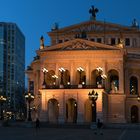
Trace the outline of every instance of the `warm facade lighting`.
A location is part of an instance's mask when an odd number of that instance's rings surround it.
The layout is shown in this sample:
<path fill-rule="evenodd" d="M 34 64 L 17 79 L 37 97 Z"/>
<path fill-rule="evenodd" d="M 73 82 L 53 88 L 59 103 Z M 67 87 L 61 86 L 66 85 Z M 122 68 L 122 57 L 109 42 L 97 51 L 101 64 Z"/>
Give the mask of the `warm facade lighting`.
<path fill-rule="evenodd" d="M 85 70 L 81 67 L 79 67 L 76 69 L 80 72 L 81 72 Z"/>
<path fill-rule="evenodd" d="M 52 78 L 57 79 L 59 77 L 57 75 L 53 75 Z"/>
<path fill-rule="evenodd" d="M 45 68 L 42 68 L 43 73 L 47 73 L 49 71 Z"/>
<path fill-rule="evenodd" d="M 61 68 L 59 68 L 60 73 L 61 72 L 65 72 L 65 70 L 62 66 Z"/>

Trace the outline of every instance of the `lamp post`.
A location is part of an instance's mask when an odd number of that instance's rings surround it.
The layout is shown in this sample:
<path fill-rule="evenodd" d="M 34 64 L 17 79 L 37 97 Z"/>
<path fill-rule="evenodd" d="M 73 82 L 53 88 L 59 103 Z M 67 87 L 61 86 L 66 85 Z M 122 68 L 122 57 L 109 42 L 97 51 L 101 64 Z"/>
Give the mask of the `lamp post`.
<path fill-rule="evenodd" d="M 89 98 L 92 102 L 92 122 L 96 122 L 96 101 L 98 98 L 98 93 L 96 91 L 96 94 L 94 90 L 93 89 L 91 93 L 90 91 L 88 95 L 89 97 Z"/>
<path fill-rule="evenodd" d="M 53 75 L 52 77 L 54 80 L 53 81 L 53 85 L 56 86 L 56 79 L 58 79 L 58 76 L 57 75 Z"/>
<path fill-rule="evenodd" d="M 82 72 L 85 70 L 81 67 L 78 67 L 77 70 L 79 73 L 79 78 L 80 76 L 79 83 L 78 87 L 82 87 Z"/>
<path fill-rule="evenodd" d="M 44 78 L 42 86 L 43 89 L 46 89 L 47 85 L 45 80 L 46 74 L 46 73 L 49 71 L 45 68 L 42 69 L 44 76 Z"/>
<path fill-rule="evenodd" d="M 61 71 L 61 76 L 60 87 L 61 89 L 64 85 L 63 77 L 64 75 L 65 69 L 61 67 L 62 68 L 59 68 L 60 73 Z"/>
<path fill-rule="evenodd" d="M 31 103 L 34 99 L 34 95 L 32 95 L 29 91 L 27 95 L 25 95 L 25 99 L 27 100 L 28 104 L 28 121 L 32 121 L 31 114 L 31 109 L 30 105 Z"/>
<path fill-rule="evenodd" d="M 102 87 L 104 83 L 103 84 L 104 81 L 102 80 L 104 80 L 108 77 L 104 74 L 103 73 L 103 68 L 101 67 L 97 67 L 96 69 L 98 72 L 97 83 L 97 87 L 100 88 Z"/>
<path fill-rule="evenodd" d="M 1 114 L 0 120 L 3 120 L 3 104 L 6 100 L 6 98 L 2 95 L 0 95 L 0 102 L 1 112 L 0 116 Z"/>

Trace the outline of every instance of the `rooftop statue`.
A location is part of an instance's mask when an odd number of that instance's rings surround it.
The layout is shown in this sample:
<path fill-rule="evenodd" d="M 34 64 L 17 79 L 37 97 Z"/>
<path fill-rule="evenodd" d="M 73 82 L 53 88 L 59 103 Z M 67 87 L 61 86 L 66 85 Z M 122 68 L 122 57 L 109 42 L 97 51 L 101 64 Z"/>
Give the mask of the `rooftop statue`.
<path fill-rule="evenodd" d="M 95 9 L 93 5 L 92 6 L 89 11 L 90 15 L 91 13 L 91 18 L 90 16 L 91 20 L 96 20 L 96 13 L 100 12 L 99 11 L 96 7 Z"/>
<path fill-rule="evenodd" d="M 40 49 L 43 49 L 44 47 L 44 37 L 42 35 L 40 38 Z"/>

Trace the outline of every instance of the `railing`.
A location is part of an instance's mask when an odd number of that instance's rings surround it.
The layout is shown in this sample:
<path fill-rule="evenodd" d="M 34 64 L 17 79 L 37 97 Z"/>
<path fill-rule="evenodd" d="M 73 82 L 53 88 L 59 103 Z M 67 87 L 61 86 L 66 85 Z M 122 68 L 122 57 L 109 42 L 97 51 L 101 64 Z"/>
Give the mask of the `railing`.
<path fill-rule="evenodd" d="M 63 87 L 61 87 L 58 85 L 47 85 L 45 89 L 101 89 L 105 87 L 104 86 L 100 87 L 97 87 L 97 85 L 83 85 L 81 86 L 83 87 L 79 88 L 78 85 L 63 85 Z"/>

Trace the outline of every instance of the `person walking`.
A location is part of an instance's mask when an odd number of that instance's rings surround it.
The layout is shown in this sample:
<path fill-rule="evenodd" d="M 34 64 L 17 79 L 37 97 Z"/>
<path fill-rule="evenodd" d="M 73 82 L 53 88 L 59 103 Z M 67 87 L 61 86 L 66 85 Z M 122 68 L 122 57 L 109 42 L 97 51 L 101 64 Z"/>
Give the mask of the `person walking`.
<path fill-rule="evenodd" d="M 97 121 L 97 128 L 95 133 L 93 134 L 97 134 L 100 133 L 98 134 L 103 135 L 102 129 L 103 125 L 103 124 L 100 120 L 99 118 Z"/>
<path fill-rule="evenodd" d="M 40 127 L 40 122 L 38 118 L 37 117 L 35 124 L 36 122 L 36 129 L 37 131 Z"/>

